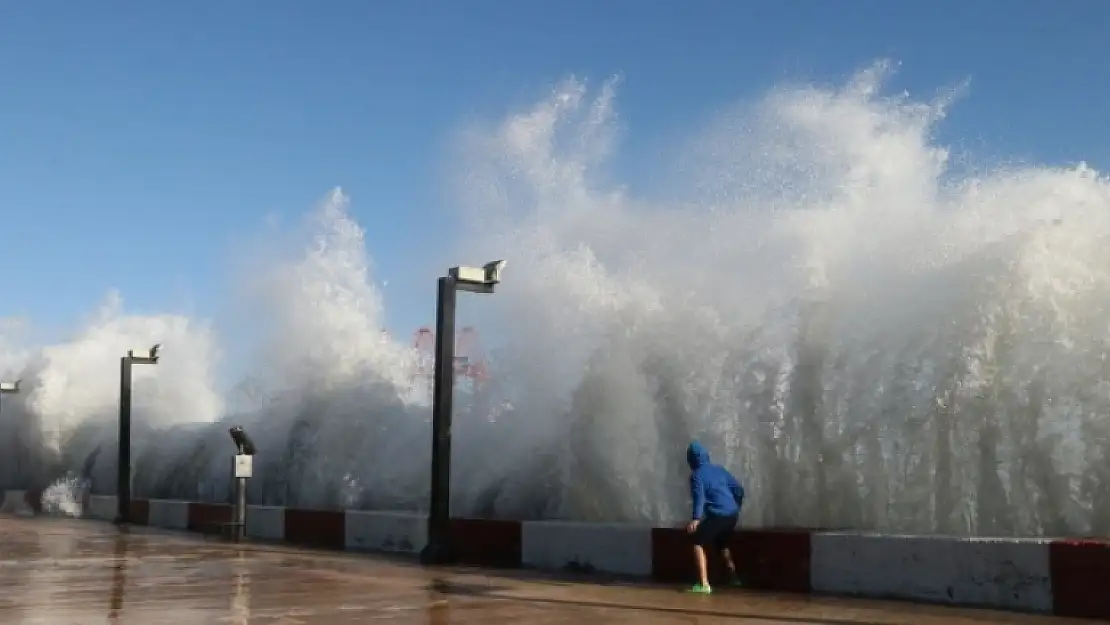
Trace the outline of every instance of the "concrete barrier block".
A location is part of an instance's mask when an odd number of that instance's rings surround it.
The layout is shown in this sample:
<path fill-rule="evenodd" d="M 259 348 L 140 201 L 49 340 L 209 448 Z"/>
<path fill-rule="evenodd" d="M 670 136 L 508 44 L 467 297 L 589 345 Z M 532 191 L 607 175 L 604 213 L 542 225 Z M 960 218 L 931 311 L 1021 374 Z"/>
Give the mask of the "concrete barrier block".
<path fill-rule="evenodd" d="M 1057 539 L 1050 546 L 1050 561 L 1054 608 L 1054 614 L 1062 616 L 1110 620 L 1110 593 L 1106 592 L 1110 578 L 1110 540 L 1088 539 Z"/>
<path fill-rule="evenodd" d="M 90 495 L 87 499 L 87 505 L 83 512 L 85 517 L 99 520 L 110 521 L 115 519 L 117 512 L 117 498 L 113 496 Z"/>
<path fill-rule="evenodd" d="M 168 500 L 149 500 L 147 525 L 154 527 L 178 530 L 187 530 L 189 525 L 189 502 Z"/>
<path fill-rule="evenodd" d="M 285 539 L 285 508 L 280 506 L 248 506 L 246 516 L 246 536 L 266 540 L 281 541 Z"/>
<path fill-rule="evenodd" d="M 916 600 L 954 605 L 981 606 L 1029 611 L 1047 612 L 1052 610 L 1052 590 L 1049 565 L 1049 540 L 1036 540 L 965 538 L 934 536 L 902 536 L 829 532 L 821 532 L 812 536 L 812 584 L 814 591 L 835 594 Z"/>
<path fill-rule="evenodd" d="M 518 521 L 498 519 L 485 519 L 451 518 L 447 530 L 454 557 L 459 564 L 503 568 L 517 568 L 521 566 L 522 557 L 522 522 Z"/>
<path fill-rule="evenodd" d="M 652 528 L 622 524 L 595 524 L 564 522 L 523 522 L 522 527 L 522 562 L 525 567 L 552 570 L 564 570 L 648 576 L 652 574 Z"/>
<path fill-rule="evenodd" d="M 425 516 L 417 513 L 364 511 L 347 510 L 345 527 L 345 547 L 350 550 L 419 554 L 426 544 L 427 534 L 427 520 Z"/>
<path fill-rule="evenodd" d="M 346 546 L 346 514 L 344 510 L 326 509 L 308 509 L 286 508 L 284 512 L 284 542 L 316 548 L 344 550 Z"/>
<path fill-rule="evenodd" d="M 27 491 L 21 490 L 9 490 L 4 491 L 3 500 L 0 504 L 0 514 L 6 514 L 18 516 L 29 517 L 34 516 L 34 510 L 28 503 Z"/>

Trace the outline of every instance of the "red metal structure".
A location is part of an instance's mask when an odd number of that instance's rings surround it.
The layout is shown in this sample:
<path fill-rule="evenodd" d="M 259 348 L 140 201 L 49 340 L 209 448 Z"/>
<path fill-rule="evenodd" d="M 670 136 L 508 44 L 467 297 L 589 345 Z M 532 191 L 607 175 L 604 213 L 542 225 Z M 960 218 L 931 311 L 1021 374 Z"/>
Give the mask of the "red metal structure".
<path fill-rule="evenodd" d="M 488 365 L 476 329 L 470 325 L 460 329 L 456 334 L 455 357 L 455 375 L 463 380 L 468 380 L 475 384 L 479 384 L 488 378 Z M 424 325 L 414 333 L 413 346 L 418 353 L 417 368 L 417 376 L 431 378 L 434 370 L 435 338 L 434 330 Z"/>

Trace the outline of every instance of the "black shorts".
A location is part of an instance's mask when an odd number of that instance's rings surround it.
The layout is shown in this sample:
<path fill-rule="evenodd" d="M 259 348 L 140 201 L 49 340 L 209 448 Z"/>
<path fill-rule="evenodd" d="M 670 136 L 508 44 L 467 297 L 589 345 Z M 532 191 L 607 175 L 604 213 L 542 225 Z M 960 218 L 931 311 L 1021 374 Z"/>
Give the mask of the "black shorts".
<path fill-rule="evenodd" d="M 707 548 L 712 547 L 719 551 L 727 547 L 729 539 L 739 520 L 739 512 L 728 516 L 707 515 L 702 519 L 692 537 L 694 544 Z"/>

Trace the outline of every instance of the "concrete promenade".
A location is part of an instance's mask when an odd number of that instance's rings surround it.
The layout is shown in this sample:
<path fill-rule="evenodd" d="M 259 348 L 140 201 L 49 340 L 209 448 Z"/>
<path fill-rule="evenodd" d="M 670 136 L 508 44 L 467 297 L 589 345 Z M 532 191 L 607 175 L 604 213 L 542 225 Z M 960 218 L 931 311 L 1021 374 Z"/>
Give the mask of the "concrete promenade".
<path fill-rule="evenodd" d="M 674 624 L 795 625 L 957 625 L 983 623 L 1044 625 L 1092 623 L 1096 621 L 886 602 L 826 598 L 794 594 L 727 590 L 706 598 L 681 594 L 678 586 L 601 584 L 520 571 L 492 571 L 465 568 L 425 569 L 409 561 L 364 554 L 334 553 L 268 545 L 235 546 L 210 537 L 138 527 L 123 531 L 108 523 L 59 519 L 0 517 L 0 624 L 46 625 L 123 624 L 145 625 L 260 624 L 418 623 L 432 625 L 509 623 Z"/>

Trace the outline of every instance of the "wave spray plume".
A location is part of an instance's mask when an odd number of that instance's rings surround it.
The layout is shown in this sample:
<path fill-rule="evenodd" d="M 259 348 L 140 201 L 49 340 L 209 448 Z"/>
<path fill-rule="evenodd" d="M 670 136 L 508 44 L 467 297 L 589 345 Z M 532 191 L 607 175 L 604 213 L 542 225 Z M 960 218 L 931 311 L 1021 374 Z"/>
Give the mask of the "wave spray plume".
<path fill-rule="evenodd" d="M 1108 305 L 1110 301 L 1110 183 L 1090 168 L 1013 167 L 964 174 L 931 136 L 953 98 L 924 102 L 881 93 L 887 66 L 879 64 L 837 88 L 784 87 L 718 116 L 675 157 L 679 167 L 655 197 L 640 197 L 607 178 L 618 134 L 613 83 L 594 91 L 571 79 L 530 109 L 466 134 L 458 161 L 458 200 L 476 229 L 458 242 L 461 259 L 509 258 L 510 271 L 497 294 L 475 305 L 482 335 L 492 340 L 490 381 L 456 402 L 454 514 L 666 523 L 686 516 L 684 447 L 693 436 L 708 442 L 716 458 L 744 477 L 748 492 L 747 523 L 991 535 L 1104 533 L 1110 529 Z M 427 503 L 428 398 L 414 387 L 415 350 L 382 334 L 382 297 L 372 281 L 361 232 L 337 191 L 312 215 L 304 245 L 256 281 L 266 360 L 222 409 L 208 369 L 209 330 L 185 319 L 128 320 L 135 342 L 163 340 L 165 362 L 135 381 L 136 415 L 150 413 L 150 436 L 136 438 L 135 494 L 152 497 L 219 499 L 228 497 L 226 423 L 244 423 L 262 450 L 250 494 L 257 503 L 420 510 Z M 22 373 L 36 388 L 73 389 L 51 403 L 33 391 L 4 407 L 4 423 L 19 423 L 26 448 L 42 467 L 70 467 L 98 443 L 105 449 L 93 483 L 110 489 L 115 384 L 107 365 L 123 347 L 92 331 L 71 343 L 31 352 Z M 53 349 L 87 355 L 65 363 L 45 356 Z M 162 414 L 153 396 L 175 408 Z"/>

